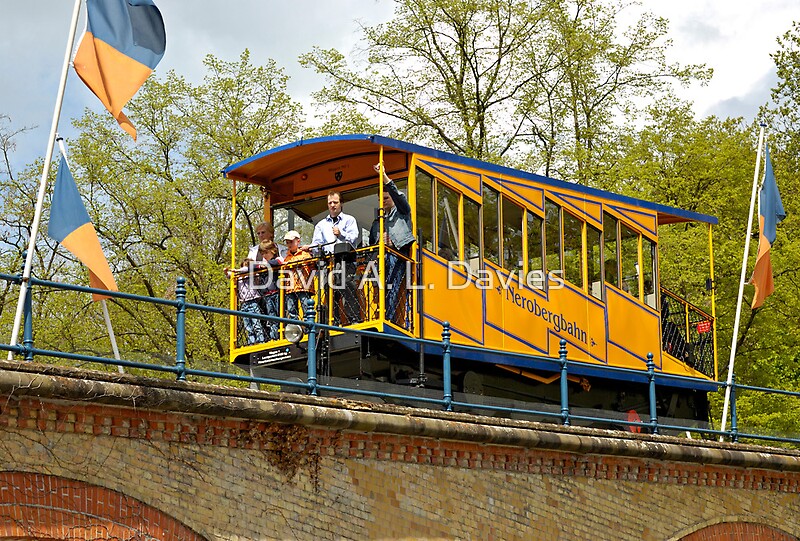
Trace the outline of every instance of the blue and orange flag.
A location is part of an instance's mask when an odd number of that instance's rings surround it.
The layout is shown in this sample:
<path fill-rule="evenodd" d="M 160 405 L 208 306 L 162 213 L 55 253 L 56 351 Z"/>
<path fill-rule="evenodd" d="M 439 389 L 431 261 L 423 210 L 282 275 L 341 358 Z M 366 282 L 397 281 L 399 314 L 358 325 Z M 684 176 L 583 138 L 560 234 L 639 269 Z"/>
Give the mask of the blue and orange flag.
<path fill-rule="evenodd" d="M 164 55 L 166 38 L 162 16 L 152 0 L 87 0 L 87 30 L 82 39 L 73 62 L 76 73 L 100 100 L 124 130 L 136 140 L 136 130 L 121 110 L 141 87 Z"/>
<path fill-rule="evenodd" d="M 90 219 L 66 161 L 62 156 L 59 166 L 51 206 L 48 235 L 67 249 L 88 268 L 90 277 L 90 286 L 94 288 L 118 291 L 117 286 L 101 246 L 95 229 Z M 107 297 L 94 293 L 93 300 L 100 300 Z"/>
<path fill-rule="evenodd" d="M 773 274 L 770 255 L 770 249 L 776 238 L 776 225 L 786 217 L 773 172 L 768 145 L 766 151 L 765 177 L 759 195 L 759 224 L 760 230 L 757 259 L 750 282 L 756 286 L 751 307 L 753 309 L 759 308 L 768 296 L 774 292 Z"/>

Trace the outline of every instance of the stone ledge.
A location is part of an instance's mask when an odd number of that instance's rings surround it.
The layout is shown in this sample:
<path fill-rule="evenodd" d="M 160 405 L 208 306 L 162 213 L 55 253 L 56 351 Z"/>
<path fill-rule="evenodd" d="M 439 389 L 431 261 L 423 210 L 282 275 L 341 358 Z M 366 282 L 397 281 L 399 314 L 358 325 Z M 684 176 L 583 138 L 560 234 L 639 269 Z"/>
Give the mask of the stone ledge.
<path fill-rule="evenodd" d="M 800 472 L 800 452 L 786 449 L 593 429 L 497 418 L 348 400 L 236 388 L 190 382 L 182 382 L 38 364 L 0 361 L 0 395 L 33 396 L 41 399 L 96 403 L 159 411 L 292 424 L 338 430 L 406 435 L 535 449 L 555 450 L 574 453 L 632 457 L 702 464 L 713 464 L 781 471 Z"/>

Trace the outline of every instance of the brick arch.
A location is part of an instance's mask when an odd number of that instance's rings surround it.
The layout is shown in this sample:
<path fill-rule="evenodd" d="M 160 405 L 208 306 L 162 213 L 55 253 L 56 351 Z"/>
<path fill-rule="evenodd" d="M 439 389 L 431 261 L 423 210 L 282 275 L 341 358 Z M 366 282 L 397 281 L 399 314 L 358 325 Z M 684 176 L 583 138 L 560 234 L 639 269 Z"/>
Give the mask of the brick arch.
<path fill-rule="evenodd" d="M 681 541 L 798 541 L 798 538 L 774 527 L 762 523 L 748 522 L 721 522 L 703 528 L 681 538 Z"/>
<path fill-rule="evenodd" d="M 132 539 L 175 541 L 206 541 L 202 537 L 180 522 L 149 505 L 116 491 L 79 481 L 56 476 L 24 472 L 0 472 L 0 539 L 57 540 Z"/>

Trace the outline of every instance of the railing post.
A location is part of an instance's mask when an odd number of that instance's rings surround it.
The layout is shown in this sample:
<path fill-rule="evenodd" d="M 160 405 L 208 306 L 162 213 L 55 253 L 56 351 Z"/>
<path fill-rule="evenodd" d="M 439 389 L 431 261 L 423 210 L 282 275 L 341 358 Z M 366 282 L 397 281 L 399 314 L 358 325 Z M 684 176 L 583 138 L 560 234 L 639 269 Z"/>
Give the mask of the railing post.
<path fill-rule="evenodd" d="M 176 366 L 178 370 L 177 381 L 186 381 L 185 364 L 185 320 L 186 308 L 185 304 L 186 296 L 185 277 L 178 277 L 176 291 L 177 306 L 176 327 Z"/>
<path fill-rule="evenodd" d="M 690 339 L 690 306 L 687 300 L 684 304 L 684 337 L 687 344 L 689 343 Z"/>
<path fill-rule="evenodd" d="M 731 390 L 730 394 L 731 406 L 731 430 L 730 428 L 731 440 L 736 443 L 738 440 L 737 413 L 736 410 L 736 395 L 735 374 L 731 376 Z"/>
<path fill-rule="evenodd" d="M 658 424 L 656 406 L 656 393 L 654 356 L 652 352 L 647 353 L 647 359 L 646 363 L 648 374 L 649 398 L 649 412 L 651 428 L 653 434 L 658 434 Z"/>
<path fill-rule="evenodd" d="M 23 307 L 23 316 L 24 320 L 23 329 L 23 340 L 24 360 L 30 362 L 34 360 L 32 349 L 34 344 L 33 337 L 32 299 L 32 284 L 29 280 Z"/>
<path fill-rule="evenodd" d="M 560 339 L 559 356 L 561 367 L 560 387 L 561 403 L 561 410 L 562 424 L 566 426 L 570 426 L 569 413 L 568 378 L 567 348 L 566 347 L 566 339 Z"/>
<path fill-rule="evenodd" d="M 446 411 L 452 411 L 452 398 L 451 359 L 451 344 L 450 340 L 451 334 L 449 321 L 443 322 L 442 335 L 443 361 L 443 399 Z"/>
<path fill-rule="evenodd" d="M 304 320 L 307 326 L 308 339 L 307 346 L 308 357 L 307 361 L 308 377 L 307 382 L 309 389 L 311 395 L 317 395 L 317 362 L 315 318 L 314 301 L 311 297 L 304 301 Z"/>

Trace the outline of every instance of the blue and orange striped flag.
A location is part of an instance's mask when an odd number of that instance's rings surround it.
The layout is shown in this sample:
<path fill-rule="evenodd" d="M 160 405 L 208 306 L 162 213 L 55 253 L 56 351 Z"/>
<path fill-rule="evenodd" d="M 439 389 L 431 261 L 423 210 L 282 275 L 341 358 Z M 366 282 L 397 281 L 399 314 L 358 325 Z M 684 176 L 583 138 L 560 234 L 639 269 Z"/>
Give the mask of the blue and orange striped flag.
<path fill-rule="evenodd" d="M 60 243 L 83 263 L 89 270 L 91 288 L 119 291 L 101 246 L 95 229 L 90 219 L 66 161 L 62 156 L 59 166 L 51 206 L 48 235 Z M 93 299 L 97 301 L 108 297 L 98 294 L 93 294 Z"/>
<path fill-rule="evenodd" d="M 751 306 L 752 309 L 759 308 L 768 296 L 774 292 L 773 274 L 770 255 L 770 249 L 776 238 L 776 225 L 786 217 L 773 172 L 768 145 L 766 151 L 765 177 L 759 195 L 759 222 L 760 232 L 757 259 L 750 282 L 756 286 Z"/>
<path fill-rule="evenodd" d="M 77 74 L 111 113 L 123 129 L 136 139 L 136 130 L 126 116 L 122 113 L 122 109 L 141 87 L 164 55 L 166 44 L 165 28 L 160 12 L 152 0 L 87 0 L 87 30 L 82 39 L 73 62 Z"/>

